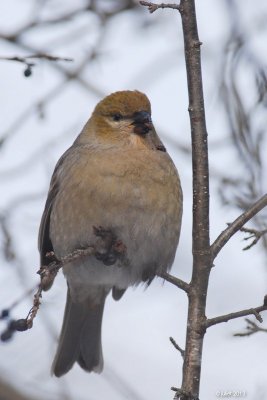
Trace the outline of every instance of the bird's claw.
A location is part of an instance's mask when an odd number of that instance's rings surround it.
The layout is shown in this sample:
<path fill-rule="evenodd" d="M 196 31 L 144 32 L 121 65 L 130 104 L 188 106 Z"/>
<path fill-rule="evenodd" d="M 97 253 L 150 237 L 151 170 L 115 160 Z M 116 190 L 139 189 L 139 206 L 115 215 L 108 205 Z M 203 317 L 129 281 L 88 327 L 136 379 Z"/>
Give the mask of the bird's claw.
<path fill-rule="evenodd" d="M 93 225 L 93 230 L 95 235 L 99 238 L 95 245 L 96 252 L 95 253 L 95 257 L 106 265 L 111 265 L 115 264 L 117 260 L 125 255 L 126 251 L 126 247 L 121 240 L 118 240 L 115 234 L 109 229 L 104 228 L 101 226 L 97 227 Z"/>

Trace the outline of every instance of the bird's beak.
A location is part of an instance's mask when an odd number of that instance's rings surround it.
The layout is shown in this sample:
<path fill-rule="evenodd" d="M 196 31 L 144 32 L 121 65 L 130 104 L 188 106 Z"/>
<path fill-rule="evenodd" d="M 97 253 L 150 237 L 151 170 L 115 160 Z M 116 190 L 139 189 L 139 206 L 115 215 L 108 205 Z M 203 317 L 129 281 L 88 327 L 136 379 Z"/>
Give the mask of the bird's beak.
<path fill-rule="evenodd" d="M 144 135 L 148 133 L 153 127 L 153 126 L 150 113 L 145 111 L 139 111 L 134 114 L 134 120 L 132 123 L 133 126 L 134 124 L 134 133 L 138 134 L 139 135 Z"/>

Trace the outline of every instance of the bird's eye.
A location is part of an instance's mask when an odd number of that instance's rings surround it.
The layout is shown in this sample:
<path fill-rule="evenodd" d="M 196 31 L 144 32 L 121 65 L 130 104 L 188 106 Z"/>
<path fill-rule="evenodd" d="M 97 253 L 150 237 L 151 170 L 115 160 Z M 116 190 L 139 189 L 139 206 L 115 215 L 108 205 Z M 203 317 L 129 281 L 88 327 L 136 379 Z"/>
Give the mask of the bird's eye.
<path fill-rule="evenodd" d="M 113 115 L 112 118 L 114 121 L 119 121 L 123 118 L 121 114 L 117 113 Z"/>

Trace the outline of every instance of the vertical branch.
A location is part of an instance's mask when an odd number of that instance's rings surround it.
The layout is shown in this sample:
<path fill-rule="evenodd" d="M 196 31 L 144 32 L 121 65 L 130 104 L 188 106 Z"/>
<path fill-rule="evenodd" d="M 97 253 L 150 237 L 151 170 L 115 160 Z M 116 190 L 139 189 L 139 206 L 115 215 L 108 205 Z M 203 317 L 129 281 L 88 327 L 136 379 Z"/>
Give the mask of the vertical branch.
<path fill-rule="evenodd" d="M 188 317 L 185 354 L 183 369 L 183 378 L 181 394 L 177 393 L 177 397 L 185 400 L 198 399 L 199 395 L 202 352 L 203 342 L 205 331 L 204 327 L 207 290 L 211 265 L 209 231 L 209 181 L 208 158 L 207 132 L 206 127 L 201 68 L 200 49 L 201 43 L 199 40 L 198 34 L 194 0 L 181 0 L 180 7 L 184 38 L 185 56 L 188 85 L 192 148 L 193 186 L 193 271 L 191 283 L 190 282 Z"/>

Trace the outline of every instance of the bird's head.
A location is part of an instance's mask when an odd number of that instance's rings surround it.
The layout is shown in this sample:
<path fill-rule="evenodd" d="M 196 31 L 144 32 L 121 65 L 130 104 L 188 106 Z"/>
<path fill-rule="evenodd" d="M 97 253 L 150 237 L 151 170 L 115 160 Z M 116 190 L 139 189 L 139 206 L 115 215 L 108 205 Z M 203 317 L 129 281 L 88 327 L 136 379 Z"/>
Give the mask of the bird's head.
<path fill-rule="evenodd" d="M 159 141 L 153 126 L 151 118 L 151 105 L 146 95 L 138 91 L 118 91 L 106 97 L 96 105 L 95 109 L 82 134 L 92 141 L 97 141 L 101 143 L 111 144 L 130 145 L 136 147 L 154 147 L 153 142 Z"/>

